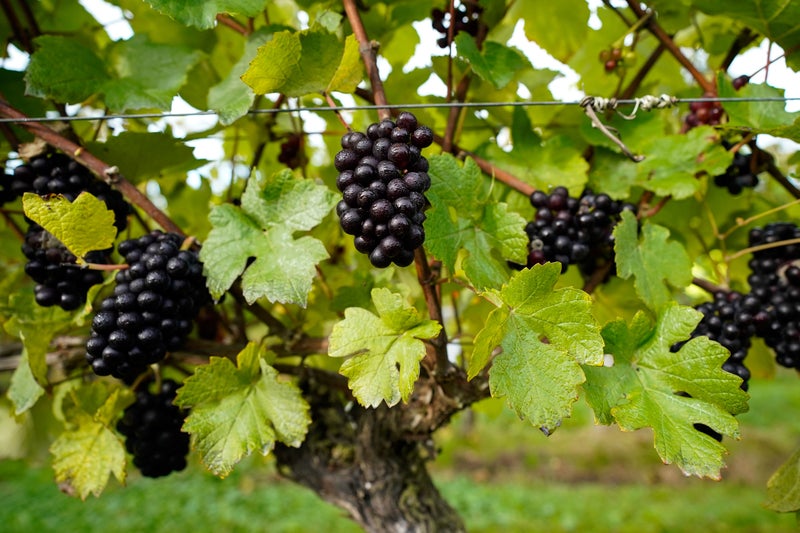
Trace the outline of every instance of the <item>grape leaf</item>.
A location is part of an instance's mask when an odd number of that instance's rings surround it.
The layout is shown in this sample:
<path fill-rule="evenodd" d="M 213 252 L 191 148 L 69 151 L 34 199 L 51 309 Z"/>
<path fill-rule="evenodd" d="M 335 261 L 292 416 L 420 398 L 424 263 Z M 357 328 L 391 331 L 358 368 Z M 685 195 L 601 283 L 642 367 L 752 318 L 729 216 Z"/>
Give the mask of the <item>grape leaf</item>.
<path fill-rule="evenodd" d="M 47 371 L 46 354 L 51 340 L 56 333 L 72 322 L 72 315 L 58 307 L 43 307 L 36 304 L 32 290 L 24 290 L 10 296 L 7 308 L 12 317 L 2 325 L 8 334 L 20 338 L 23 344 L 22 358 L 12 377 L 10 386 L 7 393 L 15 408 L 15 414 L 19 415 L 32 407 L 41 396 L 47 383 Z"/>
<path fill-rule="evenodd" d="M 203 29 L 214 28 L 217 14 L 222 13 L 238 14 L 247 17 L 253 17 L 263 11 L 269 3 L 267 0 L 206 0 L 199 2 L 192 0 L 146 0 L 153 8 L 179 22 L 188 26 L 193 26 Z"/>
<path fill-rule="evenodd" d="M 548 190 L 556 186 L 566 186 L 572 196 L 578 196 L 584 188 L 587 181 L 588 164 L 581 154 L 585 146 L 576 143 L 574 139 L 561 135 L 554 135 L 544 140 L 536 134 L 530 118 L 524 109 L 516 106 L 512 115 L 511 131 L 513 146 L 511 152 L 506 152 L 496 146 L 488 147 L 487 151 L 491 159 L 500 163 L 502 167 L 538 189 Z M 528 164 L 531 161 L 536 161 L 535 165 Z"/>
<path fill-rule="evenodd" d="M 738 0 L 734 2 L 720 2 L 716 0 L 692 0 L 693 6 L 707 14 L 727 16 L 741 24 L 746 25 L 770 40 L 776 42 L 785 50 L 791 51 L 796 49 L 800 44 L 800 3 L 784 0 Z M 797 58 L 789 54 L 789 61 L 795 69 L 798 67 Z"/>
<path fill-rule="evenodd" d="M 203 165 L 207 160 L 194 158 L 194 149 L 167 133 L 155 132 L 141 132 L 126 131 L 109 138 L 104 143 L 96 142 L 86 143 L 89 152 L 105 161 L 113 162 L 128 181 L 135 183 L 168 175 L 185 172 Z"/>
<path fill-rule="evenodd" d="M 349 357 L 341 364 L 340 373 L 348 378 L 348 384 L 357 400 L 364 406 L 376 407 L 384 400 L 390 407 L 402 400 L 407 401 L 419 376 L 419 362 L 424 358 L 426 351 L 425 346 L 421 339 L 430 339 L 437 335 L 442 327 L 439 323 L 426 319 L 400 295 L 383 288 L 375 288 L 371 293 L 378 315 L 361 308 L 349 308 L 345 310 L 345 319 L 335 324 L 329 338 L 329 356 L 334 357 Z"/>
<path fill-rule="evenodd" d="M 91 49 L 75 38 L 59 36 L 43 35 L 34 40 L 36 50 L 31 56 L 25 79 L 27 87 L 26 92 L 33 96 L 50 97 L 62 102 L 79 103 L 98 91 L 111 78 L 106 69 L 104 61 Z"/>
<path fill-rule="evenodd" d="M 70 390 L 70 405 L 65 411 L 67 428 L 51 445 L 50 452 L 53 456 L 53 465 L 56 481 L 76 492 L 81 499 L 85 499 L 91 493 L 98 497 L 105 487 L 111 473 L 123 484 L 126 476 L 125 467 L 125 446 L 112 428 L 113 421 L 124 405 L 130 401 L 130 393 L 118 387 L 112 390 L 107 383 L 96 382 L 90 386 Z"/>
<path fill-rule="evenodd" d="M 652 137 L 643 145 L 642 152 L 647 157 L 637 165 L 639 183 L 645 188 L 663 196 L 670 195 L 675 199 L 683 199 L 691 196 L 701 187 L 696 175 L 702 172 L 712 176 L 722 174 L 731 162 L 732 157 L 719 142 L 718 136 L 710 126 L 695 127 L 685 134 Z"/>
<path fill-rule="evenodd" d="M 639 233 L 639 223 L 631 211 L 624 211 L 621 220 L 614 230 L 616 262 L 619 276 L 625 279 L 635 276 L 635 288 L 641 299 L 653 310 L 657 310 L 672 299 L 669 285 L 678 288 L 686 287 L 692 280 L 692 263 L 684 247 L 678 242 L 668 240 L 670 234 L 668 229 L 645 220 Z"/>
<path fill-rule="evenodd" d="M 459 33 L 455 38 L 458 54 L 467 60 L 475 73 L 481 78 L 493 84 L 496 89 L 502 89 L 512 80 L 518 71 L 530 66 L 529 62 L 520 52 L 515 49 L 496 42 L 488 41 L 484 42 L 482 51 L 477 48 L 474 38 L 465 33 Z"/>
<path fill-rule="evenodd" d="M 360 58 L 357 52 L 358 46 L 355 37 L 351 35 L 343 42 L 334 34 L 324 31 L 307 30 L 299 32 L 284 31 L 274 34 L 272 39 L 261 46 L 242 79 L 257 94 L 280 92 L 290 96 L 302 96 L 307 94 L 328 91 L 352 92 L 361 78 Z"/>
<path fill-rule="evenodd" d="M 800 511 L 800 450 L 796 450 L 792 455 L 769 479 L 767 485 L 767 500 L 764 505 L 769 509 L 778 512 L 795 512 Z"/>
<path fill-rule="evenodd" d="M 128 40 L 115 42 L 110 49 L 107 63 L 111 66 L 113 78 L 102 86 L 106 105 L 113 111 L 148 108 L 169 109 L 173 99 L 187 80 L 189 71 L 203 56 L 202 52 L 180 45 L 154 43 L 149 41 L 144 37 L 137 36 Z"/>
<path fill-rule="evenodd" d="M 257 177 L 250 180 L 243 195 L 241 207 L 227 204 L 213 208 L 209 216 L 212 227 L 200 253 L 210 293 L 216 297 L 221 296 L 241 274 L 243 293 L 249 304 L 264 296 L 271 301 L 290 302 L 305 306 L 317 263 L 329 256 L 320 240 L 307 236 L 295 239 L 292 233 L 310 229 L 318 224 L 335 204 L 334 196 L 328 189 L 309 180 L 296 179 L 288 169 L 269 178 Z"/>
<path fill-rule="evenodd" d="M 432 207 L 429 211 L 425 225 L 427 249 L 444 263 L 452 272 L 456 272 L 456 263 L 461 257 L 461 264 L 468 279 L 478 288 L 500 286 L 507 278 L 508 269 L 504 260 L 511 260 L 521 264 L 526 262 L 527 237 L 524 231 L 525 221 L 519 214 L 511 212 L 505 203 L 497 203 L 490 196 L 490 186 L 473 160 L 468 158 L 462 167 L 451 155 L 431 156 L 429 173 L 433 184 L 427 194 Z"/>
<path fill-rule="evenodd" d="M 785 101 L 733 101 L 724 103 L 724 108 L 730 120 L 724 125 L 727 127 L 744 128 L 755 133 L 777 131 L 792 125 L 796 118 L 796 113 L 790 113 L 785 110 Z M 737 91 L 733 87 L 731 82 L 722 73 L 718 76 L 719 96 L 730 98 L 781 98 L 785 97 L 785 91 L 771 87 L 765 84 L 747 84 Z"/>
<path fill-rule="evenodd" d="M 256 55 L 257 49 L 271 39 L 274 32 L 274 28 L 260 28 L 259 30 L 248 36 L 243 55 L 234 65 L 227 76 L 219 83 L 209 89 L 208 100 L 209 107 L 217 111 L 220 117 L 220 122 L 224 125 L 230 124 L 247 113 L 255 98 L 254 91 L 240 79 Z"/>
<path fill-rule="evenodd" d="M 26 215 L 49 232 L 66 246 L 68 250 L 76 256 L 79 264 L 83 264 L 83 257 L 91 251 L 112 248 L 118 230 L 114 227 L 115 214 L 107 208 L 105 202 L 98 199 L 88 192 L 83 192 L 72 202 L 62 195 L 55 195 L 45 198 L 33 193 L 25 193 L 23 197 L 23 207 Z"/>
<path fill-rule="evenodd" d="M 587 400 L 595 411 L 598 422 L 609 423 L 613 420 L 626 432 L 650 426 L 653 430 L 656 450 L 666 464 L 675 463 L 685 474 L 718 479 L 723 463 L 724 446 L 712 438 L 694 429 L 694 424 L 703 424 L 722 434 L 738 438 L 738 423 L 732 415 L 747 411 L 747 394 L 740 389 L 741 379 L 720 367 L 730 354 L 727 349 L 705 337 L 693 338 L 674 353 L 669 348 L 677 342 L 686 340 L 701 318 L 702 314 L 691 308 L 672 303 L 661 308 L 654 326 L 644 312 L 637 313 L 629 326 L 623 319 L 607 324 L 603 331 L 606 351 L 613 355 L 614 363 L 612 367 L 584 368 L 587 380 L 584 386 Z"/>
<path fill-rule="evenodd" d="M 267 456 L 277 441 L 297 448 L 302 442 L 311 422 L 308 405 L 302 397 L 301 391 L 293 384 L 280 380 L 277 371 L 266 363 L 267 351 L 252 341 L 238 354 L 236 366 L 227 358 L 211 357 L 207 365 L 197 367 L 195 374 L 187 379 L 178 391 L 175 404 L 191 410 L 182 429 L 191 434 L 193 445 L 201 454 L 204 463 L 216 476 L 225 477 L 241 459 L 255 451 Z"/>
<path fill-rule="evenodd" d="M 20 360 L 17 367 L 11 377 L 10 385 L 7 392 L 7 396 L 14 406 L 14 414 L 19 415 L 27 411 L 32 408 L 45 392 L 44 387 L 38 382 L 31 365 L 31 358 L 27 349 L 23 347 Z"/>
<path fill-rule="evenodd" d="M 100 58 L 97 53 L 74 38 L 51 36 L 40 36 L 35 41 L 37 48 L 31 59 L 31 64 L 26 75 L 27 93 L 37 96 L 49 97 L 61 102 L 78 103 L 95 94 L 104 93 L 106 104 L 113 113 L 131 109 L 152 108 L 169 109 L 173 98 L 187 79 L 188 71 L 202 58 L 202 53 L 185 46 L 153 43 L 140 36 L 124 41 L 116 41 L 109 48 L 107 62 Z"/>
<path fill-rule="evenodd" d="M 575 52 L 584 47 L 588 28 L 586 22 L 589 18 L 589 11 L 586 2 L 579 0 L 562 0 L 550 2 L 542 2 L 534 0 L 523 0 L 515 3 L 514 9 L 508 14 L 515 22 L 521 18 L 525 21 L 525 34 L 528 39 L 536 43 L 561 62 L 566 62 Z"/>
<path fill-rule="evenodd" d="M 500 291 L 491 291 L 499 304 L 487 317 L 485 326 L 477 334 L 473 353 L 468 363 L 468 375 L 471 380 L 486 366 L 496 347 L 502 347 L 502 353 L 496 356 L 490 369 L 489 380 L 492 397 L 507 396 L 509 405 L 522 417 L 549 434 L 560 424 L 561 419 L 570 415 L 572 405 L 578 396 L 578 386 L 585 380 L 579 364 L 599 365 L 603 363 L 603 346 L 598 325 L 591 314 L 591 297 L 583 291 L 571 287 L 553 290 L 560 274 L 560 264 L 550 263 L 519 271 Z"/>

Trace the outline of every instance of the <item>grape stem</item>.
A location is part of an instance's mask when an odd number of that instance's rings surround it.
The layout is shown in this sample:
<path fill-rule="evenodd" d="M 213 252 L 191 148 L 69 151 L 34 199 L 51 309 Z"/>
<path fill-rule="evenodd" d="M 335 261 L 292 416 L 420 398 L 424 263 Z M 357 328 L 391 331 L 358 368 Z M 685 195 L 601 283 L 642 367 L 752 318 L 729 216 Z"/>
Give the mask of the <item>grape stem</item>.
<path fill-rule="evenodd" d="M 795 244 L 800 244 L 800 238 L 794 238 L 781 241 L 772 242 L 746 248 L 740 250 L 732 254 L 728 255 L 724 260 L 728 263 L 742 256 L 764 250 Z"/>
<path fill-rule="evenodd" d="M 141 209 L 164 229 L 165 231 L 184 235 L 180 227 L 171 220 L 166 214 L 153 204 L 151 200 L 120 174 L 118 168 L 109 165 L 45 124 L 31 121 L 20 122 L 20 126 L 26 129 L 52 146 L 60 150 L 74 160 L 88 168 L 104 181 L 122 193 L 128 201 Z M 0 100 L 0 116 L 16 119 L 28 119 L 26 115 L 12 107 L 6 101 Z"/>
<path fill-rule="evenodd" d="M 436 338 L 431 341 L 434 351 L 434 359 L 432 362 L 426 354 L 425 362 L 429 363 L 425 366 L 434 371 L 438 369 L 441 373 L 450 366 L 446 350 L 447 340 L 441 308 L 441 304 L 439 295 L 436 284 L 436 277 L 431 270 L 424 249 L 420 246 L 415 251 L 415 264 L 419 282 L 423 290 L 430 318 L 440 324 L 441 328 Z"/>
<path fill-rule="evenodd" d="M 367 34 L 356 5 L 355 0 L 343 0 L 344 7 L 348 20 L 359 43 L 359 50 L 367 72 L 373 92 L 375 105 L 384 106 L 388 104 L 382 83 L 379 73 L 376 58 L 376 51 L 379 43 L 370 41 Z M 383 108 L 378 109 L 378 115 L 381 120 L 390 118 L 391 114 L 389 109 Z"/>
<path fill-rule="evenodd" d="M 247 36 L 251 34 L 252 30 L 242 24 L 234 19 L 229 15 L 221 13 L 222 14 L 217 14 L 216 18 L 217 22 L 221 24 L 230 28 L 243 36 Z"/>
<path fill-rule="evenodd" d="M 340 122 L 345 128 L 348 132 L 353 130 L 347 122 L 342 115 L 341 112 L 336 109 L 338 106 L 331 96 L 328 92 L 324 92 L 323 94 L 329 106 L 334 109 L 334 113 Z"/>
<path fill-rule="evenodd" d="M 712 294 L 720 292 L 728 292 L 728 289 L 724 288 L 709 281 L 698 277 L 693 277 L 692 284 Z"/>
<path fill-rule="evenodd" d="M 670 52 L 675 58 L 690 74 L 697 82 L 706 93 L 715 94 L 717 93 L 714 83 L 705 78 L 699 71 L 683 53 L 666 31 L 661 27 L 655 19 L 651 18 L 646 25 L 648 29 Z M 629 7 L 639 19 L 646 17 L 650 9 L 643 9 L 638 0 L 626 0 Z"/>
<path fill-rule="evenodd" d="M 484 173 L 522 194 L 528 196 L 536 190 L 532 185 L 518 178 L 512 174 L 504 170 L 497 167 L 481 157 L 454 144 L 449 152 L 461 157 L 470 156 Z M 374 103 L 373 95 L 370 92 L 358 87 L 354 93 L 369 103 Z M 433 137 L 434 142 L 443 147 L 444 143 L 444 138 L 434 132 Z M 392 114 L 399 114 L 399 112 L 393 109 Z"/>

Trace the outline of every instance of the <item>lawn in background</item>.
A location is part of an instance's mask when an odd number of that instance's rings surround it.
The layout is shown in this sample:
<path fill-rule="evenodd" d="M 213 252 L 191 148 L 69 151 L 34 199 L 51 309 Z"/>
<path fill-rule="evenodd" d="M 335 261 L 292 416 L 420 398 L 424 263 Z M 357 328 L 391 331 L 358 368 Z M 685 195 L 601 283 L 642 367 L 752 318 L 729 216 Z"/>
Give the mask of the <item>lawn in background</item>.
<path fill-rule="evenodd" d="M 626 433 L 592 424 L 590 411 L 579 405 L 574 416 L 549 438 L 519 420 L 498 401 L 485 402 L 472 415 L 460 416 L 439 436 L 440 457 L 432 467 L 439 488 L 462 515 L 470 532 L 689 532 L 797 532 L 795 516 L 777 514 L 762 508 L 767 478 L 794 449 L 800 434 L 800 419 L 791 415 L 800 410 L 800 384 L 794 376 L 784 376 L 773 381 L 757 380 L 751 384 L 751 411 L 741 416 L 743 440 L 725 441 L 731 451 L 722 482 L 685 478 L 675 466 L 662 465 L 653 450 L 650 431 Z M 61 493 L 53 482 L 49 465 L 31 466 L 20 461 L 0 461 L 0 529 L 6 533 L 89 532 L 263 532 L 356 532 L 360 530 L 336 508 L 322 502 L 310 491 L 277 478 L 268 459 L 249 458 L 226 479 L 219 480 L 195 465 L 186 471 L 153 481 L 131 473 L 127 488 L 112 481 L 100 499 L 77 500 Z"/>

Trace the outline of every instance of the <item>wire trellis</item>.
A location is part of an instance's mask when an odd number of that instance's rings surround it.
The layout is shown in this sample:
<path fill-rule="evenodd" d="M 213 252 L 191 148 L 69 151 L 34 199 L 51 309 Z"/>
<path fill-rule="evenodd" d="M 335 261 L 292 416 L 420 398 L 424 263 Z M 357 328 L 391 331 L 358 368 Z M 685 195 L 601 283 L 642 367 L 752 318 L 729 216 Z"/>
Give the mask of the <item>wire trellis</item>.
<path fill-rule="evenodd" d="M 254 109 L 248 110 L 247 115 L 311 112 L 317 113 L 332 112 L 350 112 L 386 109 L 421 109 L 454 108 L 482 109 L 502 107 L 569 106 L 585 107 L 589 105 L 596 111 L 601 112 L 608 109 L 617 109 L 621 106 L 634 106 L 633 113 L 624 116 L 632 118 L 639 109 L 647 111 L 656 108 L 671 107 L 680 103 L 709 102 L 727 103 L 732 102 L 780 102 L 799 101 L 800 97 L 704 97 L 682 98 L 666 95 L 655 96 L 647 95 L 643 97 L 630 99 L 611 99 L 599 97 L 587 97 L 579 101 L 518 101 L 496 102 L 440 102 L 373 105 L 308 106 Z M 15 123 L 42 122 L 106 121 L 116 119 L 155 119 L 203 116 L 219 116 L 219 112 L 213 111 L 194 110 L 196 111 L 136 113 L 120 113 L 97 115 L 64 115 L 14 118 L 8 117 L 0 117 L 0 124 Z"/>

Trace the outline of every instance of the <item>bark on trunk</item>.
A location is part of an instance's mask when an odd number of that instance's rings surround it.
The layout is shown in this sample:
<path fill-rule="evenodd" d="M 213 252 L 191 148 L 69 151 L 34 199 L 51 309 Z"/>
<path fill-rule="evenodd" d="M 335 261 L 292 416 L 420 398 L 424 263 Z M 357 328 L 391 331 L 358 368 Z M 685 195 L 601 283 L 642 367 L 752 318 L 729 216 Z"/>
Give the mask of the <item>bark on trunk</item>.
<path fill-rule="evenodd" d="M 349 400 L 340 392 L 334 392 L 319 383 L 305 382 L 306 398 L 311 402 L 313 423 L 302 446 L 295 448 L 280 445 L 274 449 L 280 472 L 285 476 L 315 491 L 321 498 L 346 510 L 354 520 L 368 532 L 393 533 L 418 532 L 465 532 L 464 524 L 453 508 L 445 501 L 431 480 L 426 464 L 435 455 L 431 433 L 467 404 L 453 402 L 434 381 L 418 381 L 415 395 L 409 403 L 389 408 L 383 405 L 376 409 L 366 409 Z M 472 386 L 474 397 L 468 404 L 483 396 L 486 391 Z"/>

